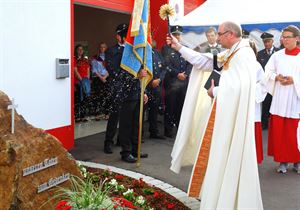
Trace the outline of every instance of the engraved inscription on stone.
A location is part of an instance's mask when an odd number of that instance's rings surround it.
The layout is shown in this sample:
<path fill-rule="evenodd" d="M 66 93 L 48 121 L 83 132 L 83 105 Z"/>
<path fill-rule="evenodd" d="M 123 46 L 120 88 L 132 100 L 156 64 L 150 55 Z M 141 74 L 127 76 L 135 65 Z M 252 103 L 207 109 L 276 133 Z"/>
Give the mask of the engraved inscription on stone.
<path fill-rule="evenodd" d="M 39 193 L 44 191 L 59 184 L 64 182 L 68 180 L 69 180 L 70 176 L 70 173 L 66 173 L 68 174 L 64 174 L 58 177 L 53 178 L 52 177 L 49 181 L 42 184 L 38 186 L 38 190 L 37 192 Z"/>
<path fill-rule="evenodd" d="M 42 170 L 48 168 L 57 164 L 58 163 L 58 159 L 59 158 L 55 157 L 50 159 L 45 159 L 44 161 L 34 165 L 28 167 L 24 169 L 23 170 L 23 176 L 26 176 L 31 174 Z"/>

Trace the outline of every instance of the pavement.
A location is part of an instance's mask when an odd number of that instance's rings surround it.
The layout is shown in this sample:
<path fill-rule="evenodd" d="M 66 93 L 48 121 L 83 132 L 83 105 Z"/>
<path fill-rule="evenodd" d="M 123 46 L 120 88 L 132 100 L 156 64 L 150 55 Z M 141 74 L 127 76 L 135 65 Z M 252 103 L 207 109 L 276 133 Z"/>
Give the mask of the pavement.
<path fill-rule="evenodd" d="M 175 139 L 167 138 L 165 140 L 149 139 L 149 132 L 145 132 L 144 137 L 145 142 L 142 144 L 141 151 L 149 154 L 149 157 L 145 159 L 141 159 L 141 163 L 139 167 L 135 164 L 131 164 L 121 161 L 120 152 L 120 147 L 114 146 L 114 154 L 106 154 L 103 152 L 103 148 L 105 133 L 103 132 L 75 140 L 75 146 L 70 152 L 76 160 L 87 162 L 97 163 L 146 175 L 169 184 L 185 192 L 186 192 L 188 187 L 192 166 L 183 167 L 179 175 L 169 170 L 171 160 L 170 156 Z M 276 173 L 277 163 L 273 162 L 272 158 L 266 156 L 267 142 L 267 130 L 263 130 L 264 156 L 265 154 L 263 163 L 258 166 L 260 179 L 263 203 L 265 210 L 300 210 L 300 175 L 291 170 L 289 170 L 287 174 L 280 174 Z"/>

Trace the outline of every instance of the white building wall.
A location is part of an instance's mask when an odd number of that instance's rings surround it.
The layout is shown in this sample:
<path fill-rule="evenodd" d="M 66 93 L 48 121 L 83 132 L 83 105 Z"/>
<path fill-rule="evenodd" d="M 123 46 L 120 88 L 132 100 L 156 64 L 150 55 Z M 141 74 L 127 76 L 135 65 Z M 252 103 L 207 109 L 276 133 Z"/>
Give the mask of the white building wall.
<path fill-rule="evenodd" d="M 50 129 L 70 125 L 71 123 L 71 81 L 70 77 L 65 79 L 56 79 L 55 58 L 70 58 L 70 0 L 0 0 L 0 64 L 0 90 L 4 91 L 10 98 L 14 98 L 18 107 L 17 111 L 30 123 L 35 126 L 45 129 Z"/>

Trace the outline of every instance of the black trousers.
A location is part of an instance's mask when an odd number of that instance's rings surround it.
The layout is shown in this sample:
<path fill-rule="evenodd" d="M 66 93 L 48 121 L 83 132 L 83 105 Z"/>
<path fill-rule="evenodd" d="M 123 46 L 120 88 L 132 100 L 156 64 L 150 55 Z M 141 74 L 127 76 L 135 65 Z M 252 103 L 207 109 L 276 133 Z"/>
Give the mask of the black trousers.
<path fill-rule="evenodd" d="M 115 135 L 116 135 L 118 123 L 119 123 L 119 119 L 120 115 L 119 110 L 117 110 L 115 111 L 110 113 L 109 118 L 107 123 L 106 132 L 105 140 L 104 145 L 113 145 L 114 142 L 113 141 Z"/>
<path fill-rule="evenodd" d="M 166 89 L 166 103 L 164 119 L 165 128 L 165 132 L 172 133 L 173 127 L 176 126 L 178 127 L 183 106 L 186 93 L 187 87 L 186 85 L 181 85 L 179 86 L 171 86 Z"/>
<path fill-rule="evenodd" d="M 269 112 L 272 100 L 272 95 L 268 94 L 267 95 L 265 99 L 262 104 L 262 114 L 261 119 L 262 127 L 264 128 L 268 128 L 268 123 L 270 114 Z"/>
<path fill-rule="evenodd" d="M 159 132 L 158 128 L 157 119 L 158 117 L 159 107 L 161 103 L 161 93 L 158 89 L 151 91 L 150 92 L 149 97 L 148 104 L 147 104 L 149 112 L 148 111 L 149 129 L 150 134 L 154 135 L 158 135 Z"/>
<path fill-rule="evenodd" d="M 122 104 L 120 112 L 119 133 L 119 137 L 121 148 L 122 148 L 121 153 L 120 151 L 121 156 L 127 156 L 130 154 L 137 154 L 138 146 L 138 139 L 139 121 L 140 101 L 138 100 L 134 100 L 132 101 L 124 101 Z"/>

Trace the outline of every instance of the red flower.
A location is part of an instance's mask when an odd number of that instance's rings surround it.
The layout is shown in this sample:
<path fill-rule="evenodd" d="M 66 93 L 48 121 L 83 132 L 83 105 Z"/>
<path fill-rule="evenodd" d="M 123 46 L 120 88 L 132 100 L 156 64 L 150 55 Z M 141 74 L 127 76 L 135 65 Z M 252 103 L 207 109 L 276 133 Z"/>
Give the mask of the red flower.
<path fill-rule="evenodd" d="M 143 178 L 138 179 L 140 180 L 134 180 L 133 182 L 133 186 L 136 188 L 142 188 L 146 186 L 146 184 L 143 180 Z"/>
<path fill-rule="evenodd" d="M 115 175 L 115 179 L 120 180 L 124 179 L 126 177 L 122 175 Z"/>
<path fill-rule="evenodd" d="M 116 198 L 118 204 L 119 204 L 124 207 L 128 207 L 132 209 L 136 209 L 137 207 L 133 205 L 133 203 L 124 198 Z"/>
<path fill-rule="evenodd" d="M 167 208 L 169 209 L 173 209 L 175 206 L 175 204 L 171 203 L 167 203 Z"/>
<path fill-rule="evenodd" d="M 157 198 L 161 197 L 160 196 L 159 192 L 155 191 L 154 193 L 154 197 Z"/>
<path fill-rule="evenodd" d="M 72 208 L 72 206 L 68 205 L 67 201 L 62 200 L 60 201 L 59 201 L 56 207 L 56 210 L 68 210 Z"/>

